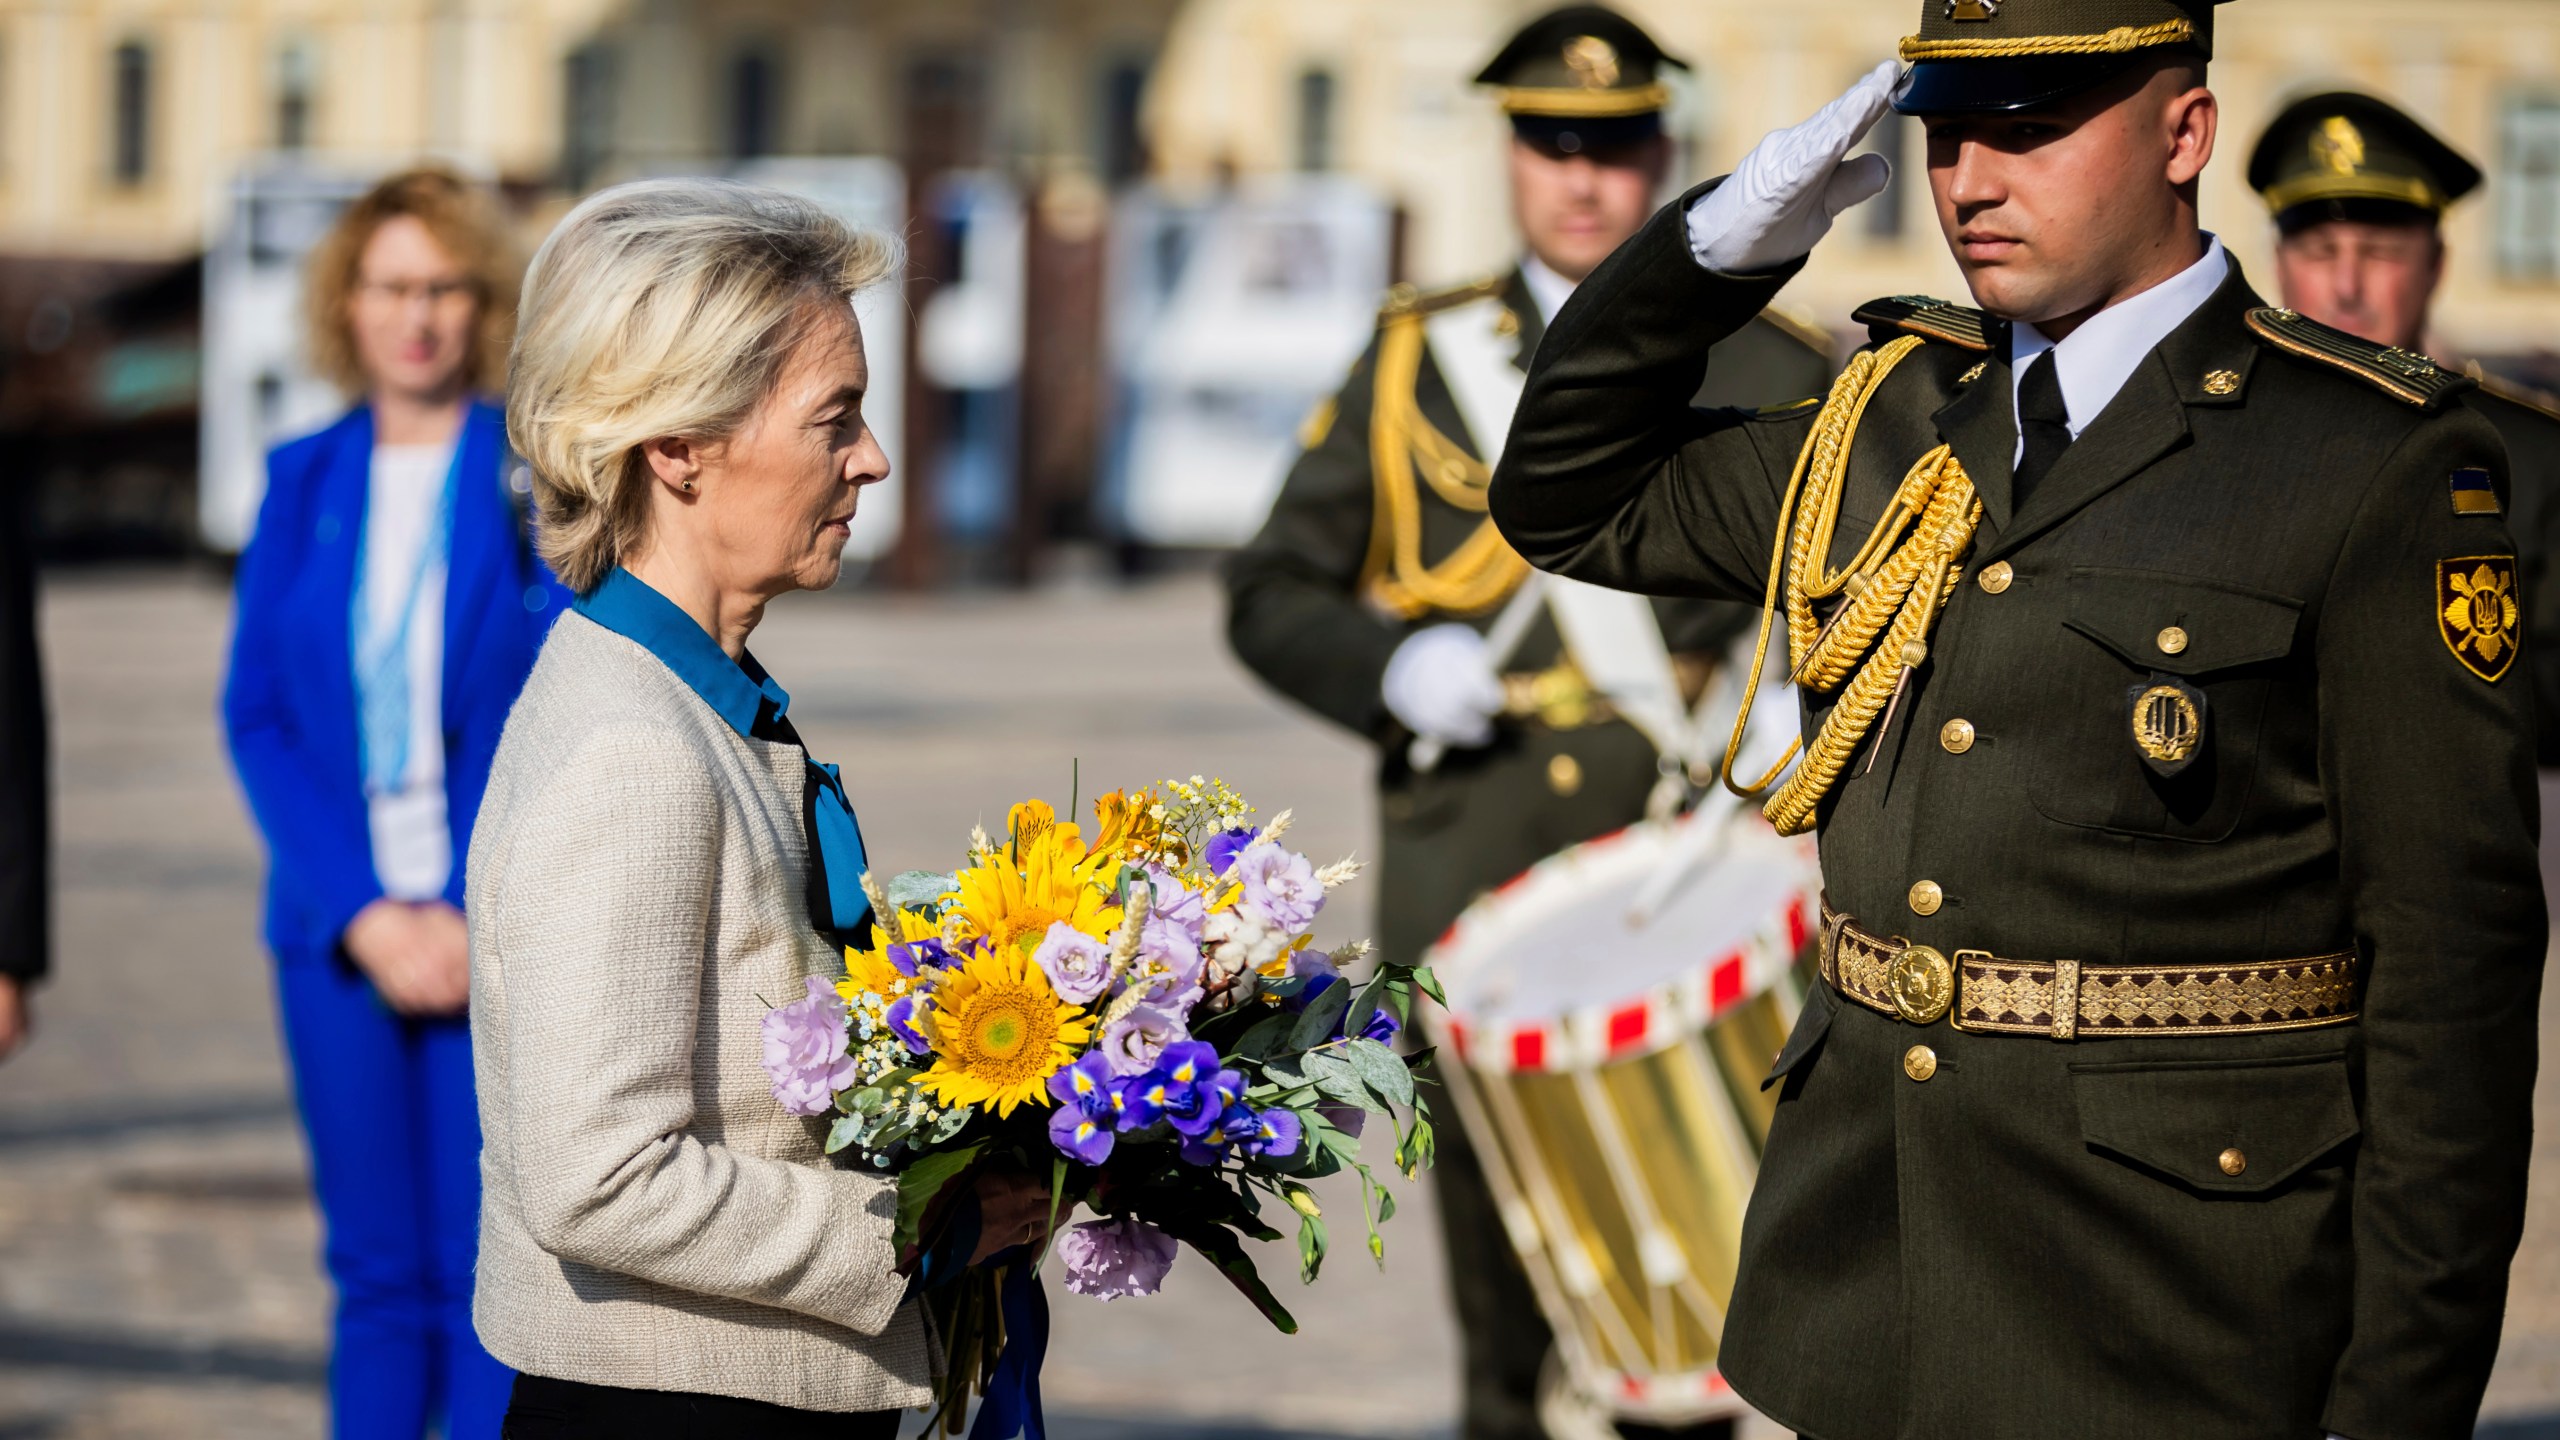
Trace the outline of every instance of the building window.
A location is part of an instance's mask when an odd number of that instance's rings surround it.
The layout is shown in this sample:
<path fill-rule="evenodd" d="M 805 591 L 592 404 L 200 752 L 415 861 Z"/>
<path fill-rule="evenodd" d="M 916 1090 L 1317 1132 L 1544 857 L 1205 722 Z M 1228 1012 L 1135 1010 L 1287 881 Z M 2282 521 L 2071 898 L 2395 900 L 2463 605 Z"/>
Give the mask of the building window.
<path fill-rule="evenodd" d="M 148 47 L 136 39 L 119 44 L 112 53 L 110 150 L 110 172 L 116 183 L 130 185 L 141 183 L 149 174 L 151 158 L 149 142 L 151 111 L 151 55 Z"/>
<path fill-rule="evenodd" d="M 738 52 L 731 61 L 729 79 L 729 117 L 728 152 L 733 158 L 752 158 L 773 153 L 777 147 L 779 104 L 778 65 L 770 54 L 760 48 Z"/>
<path fill-rule="evenodd" d="M 1863 206 L 1865 232 L 1871 239 L 1897 242 L 1905 235 L 1908 198 L 1913 191 L 1909 136 L 1913 127 L 1906 116 L 1888 110 L 1869 133 L 1866 149 L 1884 156 L 1893 168 L 1886 188 Z"/>
<path fill-rule="evenodd" d="M 617 53 L 608 45 L 597 41 L 578 47 L 565 58 L 562 167 L 564 183 L 573 191 L 583 191 L 593 186 L 612 154 L 618 69 Z"/>
<path fill-rule="evenodd" d="M 2560 97 L 2541 96 L 2510 100 L 2504 111 L 2499 157 L 2500 174 L 2492 186 L 2498 201 L 2498 248 L 2501 267 L 2510 278 L 2560 280 Z"/>
<path fill-rule="evenodd" d="M 299 151 L 310 146 L 317 64 L 310 45 L 298 40 L 289 42 L 278 52 L 276 66 L 276 146 L 283 151 Z"/>
<path fill-rule="evenodd" d="M 1298 83 L 1297 146 L 1296 162 L 1298 170 L 1312 172 L 1329 170 L 1334 166 L 1336 81 L 1332 71 L 1311 67 L 1300 74 Z"/>

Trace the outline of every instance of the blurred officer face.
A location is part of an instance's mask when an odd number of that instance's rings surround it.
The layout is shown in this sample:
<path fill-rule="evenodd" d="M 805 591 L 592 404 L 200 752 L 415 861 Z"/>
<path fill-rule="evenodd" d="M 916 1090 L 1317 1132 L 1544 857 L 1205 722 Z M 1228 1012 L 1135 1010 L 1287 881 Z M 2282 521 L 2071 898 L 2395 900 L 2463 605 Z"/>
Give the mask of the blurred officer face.
<path fill-rule="evenodd" d="M 2035 324 L 2056 340 L 2098 310 L 2168 279 L 2196 261 L 2195 181 L 2213 152 L 2219 110 L 2196 65 L 2171 59 L 2040 110 L 1927 118 L 1928 176 L 1941 227 L 1980 307 L 2001 318 Z"/>
<path fill-rule="evenodd" d="M 430 404 L 458 396 L 475 337 L 480 301 L 477 283 L 418 218 L 401 214 L 377 226 L 362 251 L 348 314 L 357 358 L 372 391 Z"/>
<path fill-rule="evenodd" d="M 795 589 L 825 589 L 837 581 L 861 487 L 886 479 L 890 466 L 862 411 L 869 374 L 860 329 L 848 303 L 813 301 L 773 387 L 737 433 L 711 441 L 662 436 L 642 448 L 661 485 L 654 497 L 646 549 L 660 562 L 674 562 L 725 593 L 773 596 Z"/>
<path fill-rule="evenodd" d="M 2281 238 L 2275 253 L 2282 304 L 2315 320 L 2378 344 L 2414 349 L 2420 345 L 2433 294 L 2442 276 L 2444 248 L 2436 228 L 2429 223 L 2383 224 L 2331 219 Z"/>
<path fill-rule="evenodd" d="M 1514 135 L 1508 155 L 1515 223 L 1531 253 L 1562 276 L 1578 283 L 1644 223 L 1651 213 L 1668 166 L 1669 139 L 1659 135 L 1621 145 L 1595 146 L 1572 152 Z"/>

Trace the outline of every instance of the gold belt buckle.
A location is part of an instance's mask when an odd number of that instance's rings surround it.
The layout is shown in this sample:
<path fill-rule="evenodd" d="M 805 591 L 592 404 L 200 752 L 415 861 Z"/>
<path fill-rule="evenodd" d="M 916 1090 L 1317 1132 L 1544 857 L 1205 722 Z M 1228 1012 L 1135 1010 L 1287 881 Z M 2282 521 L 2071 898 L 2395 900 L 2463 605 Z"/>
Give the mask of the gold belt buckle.
<path fill-rule="evenodd" d="M 1888 969 L 1887 984 L 1897 1014 L 1908 1024 L 1926 1026 L 1945 1016 L 1953 1003 L 1954 971 L 1946 956 L 1932 947 L 1904 943 Z"/>

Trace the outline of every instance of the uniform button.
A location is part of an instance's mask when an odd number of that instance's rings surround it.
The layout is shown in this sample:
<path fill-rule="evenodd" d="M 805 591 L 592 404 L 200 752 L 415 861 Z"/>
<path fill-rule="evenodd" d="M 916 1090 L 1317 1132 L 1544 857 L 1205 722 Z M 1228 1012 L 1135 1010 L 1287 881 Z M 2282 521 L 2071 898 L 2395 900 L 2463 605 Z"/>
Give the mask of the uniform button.
<path fill-rule="evenodd" d="M 1986 593 L 1997 595 L 2007 591 L 2014 578 L 2013 568 L 2007 561 L 1993 563 L 1983 569 L 1977 577 L 1978 586 Z"/>
<path fill-rule="evenodd" d="M 2180 627 L 2174 625 L 2161 629 L 2156 638 L 2156 644 L 2163 654 L 2178 655 L 2188 648 L 2189 640 L 2188 633 Z"/>
<path fill-rule="evenodd" d="M 2226 1176 L 2238 1177 L 2246 1170 L 2247 1160 L 2243 1151 L 2235 1147 L 2225 1149 L 2218 1158 L 2218 1166 Z"/>
<path fill-rule="evenodd" d="M 1572 755 L 1559 753 L 1551 758 L 1547 766 L 1547 780 L 1552 791 L 1559 797 L 1572 797 L 1581 789 L 1584 781 L 1584 771 Z"/>
<path fill-rule="evenodd" d="M 1902 1063 L 1906 1074 L 1915 1082 L 1925 1082 L 1932 1078 L 1937 1071 L 1938 1061 L 1933 1049 L 1925 1045 L 1916 1045 L 1907 1050 Z"/>
<path fill-rule="evenodd" d="M 1958 717 L 1947 722 L 1941 729 L 1940 740 L 1943 749 L 1952 754 L 1964 754 L 1973 746 L 1975 739 L 1975 729 L 1969 721 Z"/>
<path fill-rule="evenodd" d="M 1933 915 L 1939 911 L 1943 903 L 1944 895 L 1941 886 L 1935 881 L 1923 880 L 1911 886 L 1908 896 L 1909 907 L 1915 913 L 1922 916 Z"/>

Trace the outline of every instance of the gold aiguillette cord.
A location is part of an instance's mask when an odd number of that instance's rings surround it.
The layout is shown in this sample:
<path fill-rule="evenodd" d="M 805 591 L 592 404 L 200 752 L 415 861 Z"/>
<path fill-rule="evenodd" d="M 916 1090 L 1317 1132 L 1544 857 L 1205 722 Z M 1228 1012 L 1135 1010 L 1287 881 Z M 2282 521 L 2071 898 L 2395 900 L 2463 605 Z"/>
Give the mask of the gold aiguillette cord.
<path fill-rule="evenodd" d="M 1927 659 L 1927 638 L 1962 573 L 1960 562 L 1983 512 L 1975 487 L 1948 446 L 1941 444 L 1921 457 L 1906 474 L 1888 510 L 1848 562 L 1835 571 L 1824 570 L 1839 516 L 1851 446 L 1867 406 L 1896 365 L 1924 342 L 1907 335 L 1854 357 L 1834 384 L 1795 465 L 1779 515 L 1755 656 L 1719 773 L 1726 787 L 1746 800 L 1768 796 L 1762 812 L 1782 834 L 1802 834 L 1884 709 L 1899 695 L 1910 670 Z M 1737 784 L 1734 771 L 1768 655 L 1772 624 L 1783 594 L 1793 682 L 1822 693 L 1841 692 L 1809 748 L 1799 738 L 1756 782 Z M 1812 603 L 1838 595 L 1846 599 L 1827 623 L 1816 623 Z"/>

